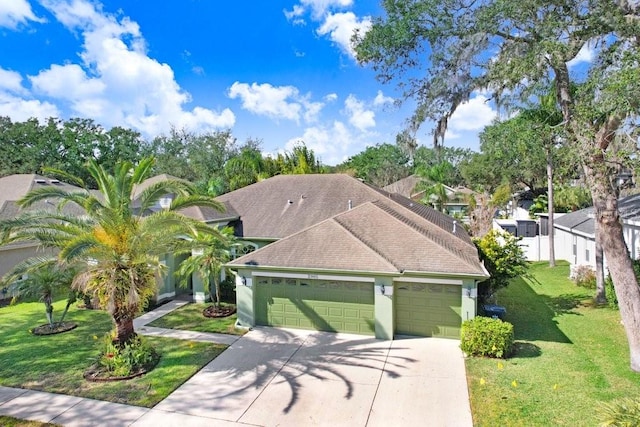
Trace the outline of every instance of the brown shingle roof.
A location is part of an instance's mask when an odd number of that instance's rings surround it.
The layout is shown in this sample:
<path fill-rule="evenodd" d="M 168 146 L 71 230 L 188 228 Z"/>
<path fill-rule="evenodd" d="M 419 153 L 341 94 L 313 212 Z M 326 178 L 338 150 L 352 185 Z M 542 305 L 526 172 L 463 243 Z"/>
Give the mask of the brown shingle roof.
<path fill-rule="evenodd" d="M 193 206 L 180 210 L 181 214 L 200 221 L 211 222 L 218 220 L 233 218 L 237 218 L 238 214 L 229 205 L 225 203 L 225 211 L 221 212 L 206 206 Z M 153 184 L 168 180 L 179 180 L 181 179 L 168 174 L 161 174 L 147 179 L 140 184 L 135 186 L 133 193 L 134 200 L 138 199 L 143 191 Z M 140 205 L 134 202 L 134 205 Z"/>
<path fill-rule="evenodd" d="M 405 197 L 411 198 L 417 193 L 415 190 L 416 187 L 421 180 L 417 175 L 411 175 L 407 177 L 402 179 L 401 179 L 386 186 L 381 189 L 391 193 L 396 193 L 401 195 Z"/>
<path fill-rule="evenodd" d="M 8 219 L 15 218 L 22 210 L 16 203 L 32 190 L 41 187 L 50 186 L 54 186 L 65 191 L 83 191 L 80 188 L 66 183 L 61 182 L 56 179 L 36 174 L 15 174 L 0 178 L 0 219 Z M 51 210 L 56 208 L 56 201 L 42 201 L 32 205 L 29 209 L 30 211 L 39 210 Z M 74 204 L 67 204 L 64 208 L 64 212 L 68 214 L 81 215 L 84 211 L 78 206 Z"/>
<path fill-rule="evenodd" d="M 405 208 L 388 200 L 381 200 L 365 203 L 358 207 L 340 214 L 291 236 L 278 241 L 229 263 L 234 266 L 252 265 L 283 268 L 318 269 L 396 273 L 407 271 L 427 273 L 458 274 L 485 276 L 485 272 L 478 259 L 476 250 L 453 235 L 435 228 L 426 218 L 415 216 Z"/>
<path fill-rule="evenodd" d="M 349 209 L 349 202 L 353 207 L 378 199 L 382 196 L 371 187 L 352 177 L 340 174 L 313 174 L 309 175 L 279 175 L 220 196 L 216 199 L 227 204 L 239 214 L 242 225 L 242 237 L 251 238 L 281 239 L 336 215 Z"/>

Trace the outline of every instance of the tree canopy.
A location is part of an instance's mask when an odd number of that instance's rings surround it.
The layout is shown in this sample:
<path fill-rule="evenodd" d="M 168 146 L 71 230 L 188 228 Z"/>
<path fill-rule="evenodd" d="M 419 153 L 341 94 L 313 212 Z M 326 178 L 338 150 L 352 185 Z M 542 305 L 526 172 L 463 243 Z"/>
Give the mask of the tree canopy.
<path fill-rule="evenodd" d="M 640 105 L 640 3 L 623 0 L 570 0 L 514 2 L 502 0 L 386 0 L 382 3 L 387 16 L 374 19 L 371 30 L 354 36 L 358 61 L 371 64 L 382 81 L 397 81 L 407 97 L 413 99 L 417 106 L 409 122 L 409 129 L 414 131 L 425 122 L 433 123 L 435 144 L 442 144 L 449 119 L 459 106 L 480 91 L 488 91 L 500 105 L 515 108 L 542 97 L 546 88 L 552 87 L 561 112 L 566 136 L 565 143 L 575 149 L 592 193 L 599 233 L 618 297 L 623 303 L 620 308 L 630 348 L 632 369 L 640 372 L 640 291 L 625 244 L 617 207 L 618 189 L 611 185 L 611 179 L 619 169 L 619 163 L 610 161 L 610 149 L 618 136 L 627 135 L 636 140 Z M 575 65 L 581 51 L 590 54 L 593 60 Z"/>

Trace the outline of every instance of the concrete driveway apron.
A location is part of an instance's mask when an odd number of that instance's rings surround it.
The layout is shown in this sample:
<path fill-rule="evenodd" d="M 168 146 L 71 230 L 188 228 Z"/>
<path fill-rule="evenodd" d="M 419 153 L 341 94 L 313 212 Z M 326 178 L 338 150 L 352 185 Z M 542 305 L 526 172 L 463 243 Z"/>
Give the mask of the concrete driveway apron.
<path fill-rule="evenodd" d="M 472 426 L 463 358 L 457 341 L 432 338 L 417 338 L 383 341 L 364 336 L 260 327 L 252 330 L 132 425 L 173 425 L 181 419 L 180 425 L 192 425 L 325 426 L 414 426 Z"/>

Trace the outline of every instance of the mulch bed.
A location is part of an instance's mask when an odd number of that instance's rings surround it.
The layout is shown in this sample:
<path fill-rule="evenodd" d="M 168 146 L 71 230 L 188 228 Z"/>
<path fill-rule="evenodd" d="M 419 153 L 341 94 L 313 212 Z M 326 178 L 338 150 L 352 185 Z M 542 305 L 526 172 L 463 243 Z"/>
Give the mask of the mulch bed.
<path fill-rule="evenodd" d="M 138 369 L 138 370 L 126 376 L 115 376 L 109 371 L 100 365 L 94 364 L 86 371 L 83 374 L 84 379 L 90 382 L 110 382 L 127 380 L 139 377 L 153 370 L 160 361 L 160 354 L 155 353 L 153 361 L 147 365 Z"/>
<path fill-rule="evenodd" d="M 72 322 L 55 322 L 52 327 L 50 324 L 44 324 L 37 327 L 31 330 L 32 334 L 40 336 L 52 335 L 66 332 L 75 329 L 77 326 L 77 324 Z"/>
<path fill-rule="evenodd" d="M 203 316 L 210 318 L 221 318 L 230 316 L 236 312 L 236 307 L 232 305 L 222 306 L 218 307 L 214 305 L 208 307 L 203 310 Z"/>

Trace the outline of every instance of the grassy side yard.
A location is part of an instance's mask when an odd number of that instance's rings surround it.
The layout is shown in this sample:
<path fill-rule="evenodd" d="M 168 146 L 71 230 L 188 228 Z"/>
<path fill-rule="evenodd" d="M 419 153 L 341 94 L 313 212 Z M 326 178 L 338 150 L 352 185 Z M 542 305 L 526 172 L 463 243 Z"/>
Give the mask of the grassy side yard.
<path fill-rule="evenodd" d="M 236 335 L 243 335 L 247 331 L 240 329 L 234 327 L 237 319 L 236 314 L 223 318 L 207 318 L 203 316 L 202 311 L 206 306 L 203 304 L 191 303 L 185 305 L 174 311 L 150 323 L 149 326 L 155 327 L 213 333 L 220 333 Z"/>
<path fill-rule="evenodd" d="M 69 332 L 48 336 L 34 336 L 28 330 L 45 322 L 43 303 L 21 303 L 14 306 L 0 308 L 0 385 L 39 390 L 149 407 L 155 405 L 207 363 L 219 355 L 227 346 L 163 338 L 146 338 L 161 353 L 161 360 L 155 369 L 144 376 L 126 381 L 99 383 L 86 382 L 82 374 L 97 356 L 99 344 L 104 334 L 111 329 L 111 321 L 106 313 L 94 310 L 83 310 L 72 307 L 66 320 L 76 322 L 79 327 Z M 54 304 L 54 314 L 62 312 L 64 302 L 60 301 Z"/>
<path fill-rule="evenodd" d="M 569 267 L 566 262 L 550 270 L 546 262 L 532 264 L 530 271 L 534 279 L 517 278 L 498 295 L 498 303 L 507 307 L 506 320 L 514 325 L 517 352 L 512 358 L 502 361 L 491 359 L 471 358 L 466 361 L 467 374 L 474 422 L 475 426 L 594 426 L 601 422 L 598 410 L 600 403 L 627 396 L 638 396 L 640 389 L 640 374 L 634 373 L 629 369 L 629 354 L 625 335 L 618 312 L 609 308 L 595 307 L 591 304 L 592 290 L 577 287 L 568 279 Z"/>

